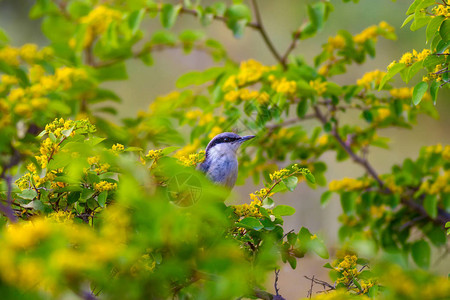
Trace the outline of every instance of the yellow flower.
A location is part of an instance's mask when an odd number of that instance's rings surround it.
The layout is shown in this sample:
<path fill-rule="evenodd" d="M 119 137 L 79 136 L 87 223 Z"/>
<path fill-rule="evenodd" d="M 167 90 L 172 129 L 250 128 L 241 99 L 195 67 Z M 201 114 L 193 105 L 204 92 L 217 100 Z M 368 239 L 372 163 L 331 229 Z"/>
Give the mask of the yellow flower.
<path fill-rule="evenodd" d="M 32 114 L 32 107 L 27 103 L 18 103 L 14 108 L 14 112 L 18 115 L 25 117 L 30 117 Z"/>
<path fill-rule="evenodd" d="M 297 85 L 295 81 L 289 81 L 285 78 L 284 77 L 280 79 L 282 80 L 275 80 L 273 81 L 271 86 L 277 93 L 281 93 L 291 95 L 295 94 L 297 87 Z"/>
<path fill-rule="evenodd" d="M 124 146 L 121 144 L 118 143 L 114 145 L 113 144 L 112 149 L 114 151 L 118 151 L 116 152 L 124 151 Z"/>
<path fill-rule="evenodd" d="M 257 98 L 257 102 L 260 104 L 266 104 L 268 103 L 270 99 L 270 95 L 268 93 L 264 92 L 263 92 L 259 94 Z"/>
<path fill-rule="evenodd" d="M 329 190 L 334 192 L 341 191 L 349 191 L 362 190 L 366 188 L 371 184 L 368 180 L 360 180 L 346 177 L 341 180 L 334 180 L 330 182 L 329 186 Z"/>
<path fill-rule="evenodd" d="M 388 92 L 392 95 L 392 97 L 399 99 L 410 99 L 412 96 L 413 88 L 403 87 L 404 88 L 392 89 Z"/>
<path fill-rule="evenodd" d="M 28 63 L 32 63 L 36 58 L 38 52 L 38 48 L 36 44 L 26 44 L 22 46 L 19 51 L 19 54 L 23 61 L 27 62 Z"/>
<path fill-rule="evenodd" d="M 93 165 L 98 163 L 100 159 L 100 157 L 98 156 L 91 156 L 93 157 L 88 157 L 87 160 L 90 165 Z"/>
<path fill-rule="evenodd" d="M 156 159 L 154 160 L 158 159 L 163 156 L 162 149 L 157 149 L 159 150 L 149 150 L 146 156 L 146 158 L 151 159 Z"/>
<path fill-rule="evenodd" d="M 376 121 L 380 122 L 384 120 L 391 115 L 391 113 L 390 109 L 386 108 L 381 108 L 377 109 L 377 114 Z"/>
<path fill-rule="evenodd" d="M 80 18 L 80 23 L 88 25 L 84 42 L 84 47 L 89 46 L 93 41 L 95 37 L 104 33 L 112 22 L 121 20 L 122 14 L 120 11 L 109 8 L 103 5 L 95 7 L 87 16 Z"/>
<path fill-rule="evenodd" d="M 316 92 L 319 96 L 323 95 L 326 92 L 327 88 L 327 83 L 325 82 L 321 82 L 321 79 L 319 78 L 313 81 L 310 81 L 309 84 Z"/>
<path fill-rule="evenodd" d="M 396 63 L 397 65 L 397 61 L 395 60 L 393 61 L 387 66 L 387 70 L 390 70 Z"/>
<path fill-rule="evenodd" d="M 209 139 L 215 138 L 214 137 L 224 131 L 223 130 L 222 128 L 218 126 L 214 126 L 211 130 L 208 136 Z"/>
<path fill-rule="evenodd" d="M 45 69 L 40 65 L 34 64 L 29 70 L 29 77 L 31 82 L 33 83 L 37 83 L 45 74 Z"/>
<path fill-rule="evenodd" d="M 379 26 L 379 28 L 388 32 L 394 32 L 394 27 L 393 27 L 386 22 L 385 21 L 381 21 L 378 26 Z"/>
<path fill-rule="evenodd" d="M 35 98 L 31 100 L 31 105 L 34 109 L 41 110 L 45 110 L 47 107 L 49 103 L 49 100 L 46 98 Z"/>
<path fill-rule="evenodd" d="M 413 54 L 409 52 L 405 52 L 407 53 L 404 53 L 399 61 L 399 63 L 403 63 L 407 65 L 408 65 L 412 64 L 414 60 L 413 61 L 414 57 Z"/>
<path fill-rule="evenodd" d="M 98 183 L 94 183 L 94 189 L 99 192 L 107 191 L 111 191 L 117 189 L 117 183 L 113 183 L 105 181 L 101 181 Z"/>
<path fill-rule="evenodd" d="M 319 145 L 323 146 L 327 144 L 328 142 L 328 135 L 321 135 L 323 136 L 319 137 L 318 142 Z"/>
<path fill-rule="evenodd" d="M 24 97 L 25 95 L 25 90 L 22 88 L 18 88 L 11 90 L 11 91 L 8 96 L 8 99 L 13 102 L 14 102 Z"/>
<path fill-rule="evenodd" d="M 326 48 L 328 52 L 333 52 L 333 50 L 338 49 L 342 49 L 345 47 L 346 43 L 345 38 L 340 35 L 339 34 L 334 37 L 329 37 L 328 39 L 328 43 L 326 44 Z"/>
<path fill-rule="evenodd" d="M 5 74 L 4 73 L 1 77 L 1 82 L 6 85 L 13 85 L 18 84 L 18 80 L 17 77 Z"/>
<path fill-rule="evenodd" d="M 5 47 L 0 49 L 0 61 L 4 61 L 6 64 L 17 67 L 18 65 L 19 67 L 20 62 L 18 58 L 19 56 L 19 50 L 15 48 L 8 46 Z"/>
<path fill-rule="evenodd" d="M 417 54 L 417 61 L 421 61 L 428 57 L 431 53 L 432 52 L 428 49 L 424 49 L 422 52 Z"/>
<path fill-rule="evenodd" d="M 365 87 L 366 89 L 370 89 L 371 88 L 371 84 L 373 83 L 375 87 L 379 85 L 380 84 L 382 79 L 386 73 L 379 70 L 375 70 L 371 72 L 369 72 L 364 74 L 362 78 L 357 80 L 357 85 Z"/>
<path fill-rule="evenodd" d="M 376 39 L 376 38 L 378 34 L 378 27 L 374 25 L 372 25 L 353 37 L 354 42 L 358 44 L 364 44 L 367 40 L 372 39 Z"/>

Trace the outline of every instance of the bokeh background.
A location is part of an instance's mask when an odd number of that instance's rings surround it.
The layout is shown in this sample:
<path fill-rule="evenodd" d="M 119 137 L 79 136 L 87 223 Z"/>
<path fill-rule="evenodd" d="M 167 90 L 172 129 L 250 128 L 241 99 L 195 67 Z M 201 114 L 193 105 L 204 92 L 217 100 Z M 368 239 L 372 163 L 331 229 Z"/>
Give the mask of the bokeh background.
<path fill-rule="evenodd" d="M 330 36 L 334 36 L 342 28 L 355 35 L 368 26 L 385 21 L 395 27 L 399 40 L 393 41 L 380 39 L 377 45 L 377 55 L 375 59 L 370 59 L 363 65 L 353 65 L 345 75 L 337 76 L 331 80 L 341 84 L 353 83 L 366 72 L 377 69 L 384 70 L 392 60 L 400 58 L 403 53 L 413 49 L 420 50 L 426 47 L 424 28 L 412 33 L 407 26 L 401 29 L 407 8 L 414 1 L 408 0 L 362 0 L 357 4 L 345 3 L 341 0 L 332 0 L 335 10 L 330 16 L 322 32 L 315 37 L 299 43 L 292 55 L 299 55 L 309 62 L 321 51 L 321 46 Z M 177 49 L 170 49 L 154 54 L 154 65 L 150 67 L 146 66 L 139 60 L 128 62 L 129 80 L 104 84 L 104 87 L 114 90 L 124 101 L 116 105 L 120 115 L 114 120 L 119 123 L 121 118 L 133 116 L 140 110 L 147 110 L 150 103 L 158 96 L 174 90 L 176 79 L 188 71 L 205 69 L 215 64 L 207 54 L 195 51 L 188 55 Z M 390 150 L 372 149 L 369 158 L 379 173 L 387 172 L 393 164 L 399 163 L 408 157 L 416 157 L 421 146 L 441 143 L 450 145 L 450 119 L 446 117 L 450 112 L 449 91 L 445 89 L 440 91 L 437 107 L 441 117 L 438 121 L 425 116 L 420 116 L 414 130 L 396 129 L 385 129 L 382 133 L 391 139 Z M 277 203 L 293 205 L 298 211 L 295 215 L 286 218 L 285 228 L 298 230 L 303 225 L 313 232 L 318 232 L 327 241 L 332 258 L 338 246 L 337 233 L 339 226 L 337 218 L 341 213 L 338 197 L 333 198 L 326 207 L 320 207 L 320 196 L 324 188 L 313 190 L 301 183 L 294 192 L 276 196 Z M 237 62 L 253 58 L 265 64 L 275 64 L 275 60 L 271 55 L 258 32 L 248 28 L 241 39 L 236 39 L 222 22 L 213 22 L 209 27 L 202 27 L 193 16 L 183 15 L 178 20 L 172 31 L 177 32 L 187 28 L 201 30 L 208 36 L 220 41 L 228 51 L 229 56 Z M 291 33 L 299 27 L 306 14 L 305 4 L 312 1 L 302 0 L 259 0 L 264 25 L 276 47 L 282 54 L 291 42 Z M 35 1 L 29 0 L 0 0 L 0 27 L 10 35 L 12 46 L 20 46 L 26 43 L 35 43 L 42 46 L 48 45 L 48 41 L 40 30 L 40 20 L 30 20 L 27 13 Z M 311 283 L 302 276 L 313 276 L 327 280 L 327 271 L 322 267 L 324 261 L 312 255 L 298 261 L 297 270 L 291 270 L 289 266 L 284 267 L 280 275 L 279 285 L 282 295 L 288 299 L 305 297 Z M 335 163 L 335 153 L 327 153 L 324 157 L 328 165 L 327 180 L 361 176 L 364 170 L 349 161 L 342 163 Z M 246 201 L 248 194 L 262 187 L 249 180 L 246 184 L 235 188 L 236 202 Z M 156 30 L 162 29 L 158 18 L 144 22 L 144 39 Z M 450 266 L 450 261 L 433 265 L 432 269 L 438 273 L 446 274 Z M 349 122 L 361 122 L 356 115 L 348 114 L 343 117 Z M 306 130 L 315 124 L 304 122 Z M 273 286 L 273 277 L 267 281 L 267 286 Z M 397 87 L 405 86 L 398 79 Z"/>

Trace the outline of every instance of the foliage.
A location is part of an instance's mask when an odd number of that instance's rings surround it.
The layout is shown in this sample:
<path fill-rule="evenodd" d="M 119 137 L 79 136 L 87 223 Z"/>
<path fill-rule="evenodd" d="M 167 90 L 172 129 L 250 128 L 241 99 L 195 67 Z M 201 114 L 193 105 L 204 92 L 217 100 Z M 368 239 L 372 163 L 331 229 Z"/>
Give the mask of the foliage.
<path fill-rule="evenodd" d="M 335 83 L 335 76 L 346 73 L 349 66 L 362 63 L 376 55 L 376 41 L 381 38 L 396 40 L 394 28 L 383 21 L 356 34 L 340 30 L 325 43 L 311 65 L 292 53 L 298 41 L 315 37 L 332 15 L 333 5 L 328 1 L 312 1 L 306 7 L 307 17 L 299 28 L 292 33 L 292 42 L 283 55 L 275 48 L 264 27 L 257 1 L 251 1 L 253 11 L 245 2 L 203 4 L 184 1 L 177 4 L 148 1 L 40 0 L 31 8 L 30 17 L 42 19 L 42 31 L 51 43 L 42 49 L 32 44 L 12 48 L 5 33 L 0 30 L 0 171 L 2 226 L 0 233 L 0 291 L 9 298 L 56 299 L 71 293 L 87 299 L 93 295 L 108 299 L 176 298 L 225 299 L 243 297 L 276 298 L 263 287 L 268 275 L 285 263 L 296 269 L 298 260 L 311 252 L 324 259 L 330 258 L 324 241 L 304 227 L 297 231 L 284 232 L 284 217 L 295 214 L 294 207 L 276 204 L 275 194 L 294 190 L 303 179 L 310 188 L 327 185 L 324 153 L 334 151 L 339 162 L 350 159 L 365 170 L 364 176 L 330 182 L 320 201 L 325 206 L 334 192 L 339 195 L 343 212 L 340 219 L 339 239 L 347 254 L 326 265 L 335 284 L 327 284 L 331 292 L 318 295 L 318 299 L 373 297 L 392 299 L 403 297 L 441 298 L 448 294 L 450 283 L 441 277 L 406 267 L 410 257 L 419 268 L 429 269 L 433 247 L 442 248 L 448 243 L 444 228 L 450 219 L 450 146 L 425 146 L 415 160 L 407 159 L 387 174 L 379 174 L 366 157 L 372 146 L 388 148 L 388 139 L 380 135 L 382 129 L 396 127 L 411 129 L 421 113 L 437 119 L 436 101 L 438 88 L 448 88 L 448 4 L 416 0 L 407 12 L 412 31 L 427 25 L 427 38 L 432 48 L 406 54 L 385 71 L 375 70 L 347 85 Z M 182 48 L 187 55 L 194 50 L 209 53 L 216 63 L 212 68 L 180 75 L 176 90 L 154 100 L 148 110 L 115 124 L 107 117 L 117 113 L 110 103 L 122 101 L 113 91 L 102 88 L 102 82 L 127 79 L 126 62 L 136 58 L 151 67 L 154 53 L 169 48 Z M 237 127 L 246 128 L 258 137 L 240 156 L 239 184 L 250 178 L 265 186 L 249 195 L 249 203 L 234 205 L 223 204 L 229 191 L 213 184 L 194 168 L 205 158 L 202 150 L 213 136 Z M 173 28 L 180 15 L 193 15 L 206 27 L 214 20 L 225 23 L 235 37 L 241 37 L 246 29 L 254 29 L 260 34 L 278 63 L 270 66 L 251 59 L 237 63 L 228 58 L 225 47 L 202 32 L 188 29 L 176 34 Z M 355 255 L 362 245 L 389 255 L 390 268 L 374 260 L 375 271 L 360 269 L 369 263 Z M 424 67 L 429 75 L 413 88 L 392 86 L 389 80 L 399 72 L 407 84 Z M 162 29 L 145 33 L 142 21 L 159 17 Z M 360 116 L 363 125 L 358 126 L 342 117 L 351 110 Z M 401 278 L 416 290 L 392 283 L 388 278 Z M 307 131 L 301 123 L 311 120 L 314 128 Z"/>

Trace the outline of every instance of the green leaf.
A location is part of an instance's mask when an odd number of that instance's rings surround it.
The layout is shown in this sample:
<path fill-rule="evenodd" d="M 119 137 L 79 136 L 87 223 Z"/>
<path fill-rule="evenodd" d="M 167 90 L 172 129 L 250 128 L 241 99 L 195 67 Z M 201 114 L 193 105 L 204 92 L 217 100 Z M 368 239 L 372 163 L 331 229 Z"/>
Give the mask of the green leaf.
<path fill-rule="evenodd" d="M 341 195 L 341 205 L 345 214 L 349 215 L 353 215 L 355 211 L 356 207 L 356 201 L 358 197 L 358 193 L 356 192 L 343 192 Z"/>
<path fill-rule="evenodd" d="M 421 241 L 416 241 L 413 245 L 412 243 L 411 251 L 412 257 L 415 263 L 420 267 L 426 269 L 428 268 L 430 264 L 431 254 L 431 249 L 429 245 L 426 241 L 420 240 Z"/>
<path fill-rule="evenodd" d="M 406 68 L 406 65 L 402 63 L 396 63 L 391 67 L 381 81 L 380 85 L 378 90 L 380 91 L 388 80 L 389 80 L 394 76 L 401 71 Z"/>
<path fill-rule="evenodd" d="M 436 16 L 436 17 L 432 19 L 430 23 L 428 25 L 426 31 L 426 39 L 427 43 L 432 40 L 439 30 L 439 29 L 441 25 L 445 19 L 445 17 L 441 16 Z"/>
<path fill-rule="evenodd" d="M 224 70 L 223 67 L 213 67 L 203 71 L 195 71 L 184 74 L 180 77 L 178 79 L 176 83 L 177 88 L 183 88 L 192 85 L 200 85 L 207 82 L 214 80 L 221 74 L 225 71 Z"/>
<path fill-rule="evenodd" d="M 236 226 L 254 230 L 258 231 L 264 227 L 259 220 L 253 217 L 247 217 L 236 223 Z"/>
<path fill-rule="evenodd" d="M 102 82 L 104 81 L 117 80 L 126 80 L 128 77 L 125 63 L 123 61 L 109 66 L 94 69 L 90 70 L 95 78 Z"/>
<path fill-rule="evenodd" d="M 414 105 L 418 105 L 420 103 L 428 88 L 428 84 L 425 82 L 420 82 L 414 87 L 412 99 Z"/>
<path fill-rule="evenodd" d="M 315 30 L 315 31 L 319 31 L 323 28 L 325 11 L 325 3 L 321 2 L 317 2 L 312 5 L 308 5 L 307 8 L 308 15 L 312 25 L 314 26 Z"/>
<path fill-rule="evenodd" d="M 303 118 L 308 110 L 309 106 L 308 101 L 308 99 L 301 99 L 299 103 L 298 102 L 297 111 L 297 115 L 299 118 Z"/>
<path fill-rule="evenodd" d="M 333 194 L 333 192 L 331 191 L 328 191 L 324 192 L 321 196 L 320 203 L 323 207 L 324 206 L 328 203 L 331 198 Z"/>
<path fill-rule="evenodd" d="M 427 232 L 426 233 L 427 236 L 430 240 L 436 247 L 440 247 L 445 245 L 446 243 L 446 235 L 444 231 L 441 227 L 435 226 L 433 226 L 433 228 Z"/>
<path fill-rule="evenodd" d="M 295 176 L 291 176 L 287 178 L 282 180 L 283 182 L 290 191 L 294 191 L 298 183 L 298 178 Z"/>
<path fill-rule="evenodd" d="M 161 14 L 160 18 L 162 26 L 165 28 L 170 29 L 174 24 L 176 20 L 182 6 L 181 4 L 176 5 L 172 5 L 172 4 L 167 3 L 165 4 L 164 4 L 161 10 Z"/>
<path fill-rule="evenodd" d="M 439 33 L 441 37 L 444 42 L 450 40 L 450 19 L 444 20 L 440 27 L 439 32 Z"/>
<path fill-rule="evenodd" d="M 131 31 L 132 35 L 135 35 L 139 29 L 141 23 L 145 14 L 145 9 L 142 9 L 134 11 L 129 15 L 128 20 L 128 25 Z"/>
<path fill-rule="evenodd" d="M 411 79 L 418 71 L 422 69 L 423 65 L 423 61 L 420 61 L 416 62 L 411 66 L 407 69 L 406 70 L 408 71 L 404 79 L 405 83 L 408 83 Z"/>
<path fill-rule="evenodd" d="M 402 25 L 401 24 L 401 28 L 402 28 L 406 25 L 412 20 L 413 20 L 414 16 L 415 15 L 409 15 L 404 21 Z"/>
<path fill-rule="evenodd" d="M 362 114 L 364 119 L 369 123 L 371 123 L 373 120 L 373 115 L 371 111 L 369 110 L 364 110 Z"/>
<path fill-rule="evenodd" d="M 434 105 L 436 105 L 436 102 L 439 89 L 440 84 L 438 82 L 434 81 L 433 81 L 430 87 L 430 94 Z"/>
<path fill-rule="evenodd" d="M 314 175 L 311 173 L 306 173 L 305 176 L 306 180 L 312 184 L 315 184 L 316 182 Z"/>
<path fill-rule="evenodd" d="M 99 205 L 103 208 L 105 206 L 107 198 L 108 192 L 109 191 L 105 191 L 101 192 L 98 196 L 97 200 Z"/>
<path fill-rule="evenodd" d="M 277 205 L 272 211 L 275 216 L 289 216 L 295 214 L 296 210 L 292 207 L 287 205 Z"/>
<path fill-rule="evenodd" d="M 438 200 L 436 195 L 431 195 L 427 194 L 424 200 L 424 202 L 423 204 L 426 211 L 432 218 L 436 218 L 437 214 L 438 208 L 437 209 Z"/>
<path fill-rule="evenodd" d="M 8 36 L 2 28 L 0 28 L 0 46 L 2 46 L 8 43 L 9 42 L 9 38 Z"/>
<path fill-rule="evenodd" d="M 234 36 L 238 38 L 242 37 L 246 25 L 251 19 L 251 14 L 250 10 L 246 5 L 242 4 L 236 4 L 231 6 L 225 11 L 225 16 L 227 19 L 227 27 L 233 31 Z"/>
<path fill-rule="evenodd" d="M 37 197 L 37 192 L 33 189 L 27 189 L 18 194 L 19 197 L 28 200 L 32 200 Z"/>

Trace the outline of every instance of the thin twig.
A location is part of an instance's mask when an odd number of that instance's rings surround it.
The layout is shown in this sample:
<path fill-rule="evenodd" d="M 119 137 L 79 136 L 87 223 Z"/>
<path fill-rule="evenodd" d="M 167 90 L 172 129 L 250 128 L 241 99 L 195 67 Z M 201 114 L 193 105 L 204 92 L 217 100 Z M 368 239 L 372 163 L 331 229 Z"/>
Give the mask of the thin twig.
<path fill-rule="evenodd" d="M 292 38 L 291 44 L 289 46 L 282 58 L 283 65 L 286 66 L 288 57 L 292 51 L 296 48 L 299 39 L 300 39 L 302 31 L 300 30 L 302 29 L 298 29 L 294 34 Z"/>
<path fill-rule="evenodd" d="M 275 271 L 275 276 L 274 287 L 276 295 L 277 296 L 279 296 L 279 294 L 278 281 L 279 277 L 280 269 L 276 270 Z"/>
<path fill-rule="evenodd" d="M 261 16 L 258 5 L 256 0 L 252 0 L 255 16 L 257 24 L 257 28 L 256 28 L 260 33 L 269 49 L 272 54 L 276 59 L 283 67 L 285 70 L 287 67 L 281 56 L 275 48 L 268 35 L 263 25 Z"/>

